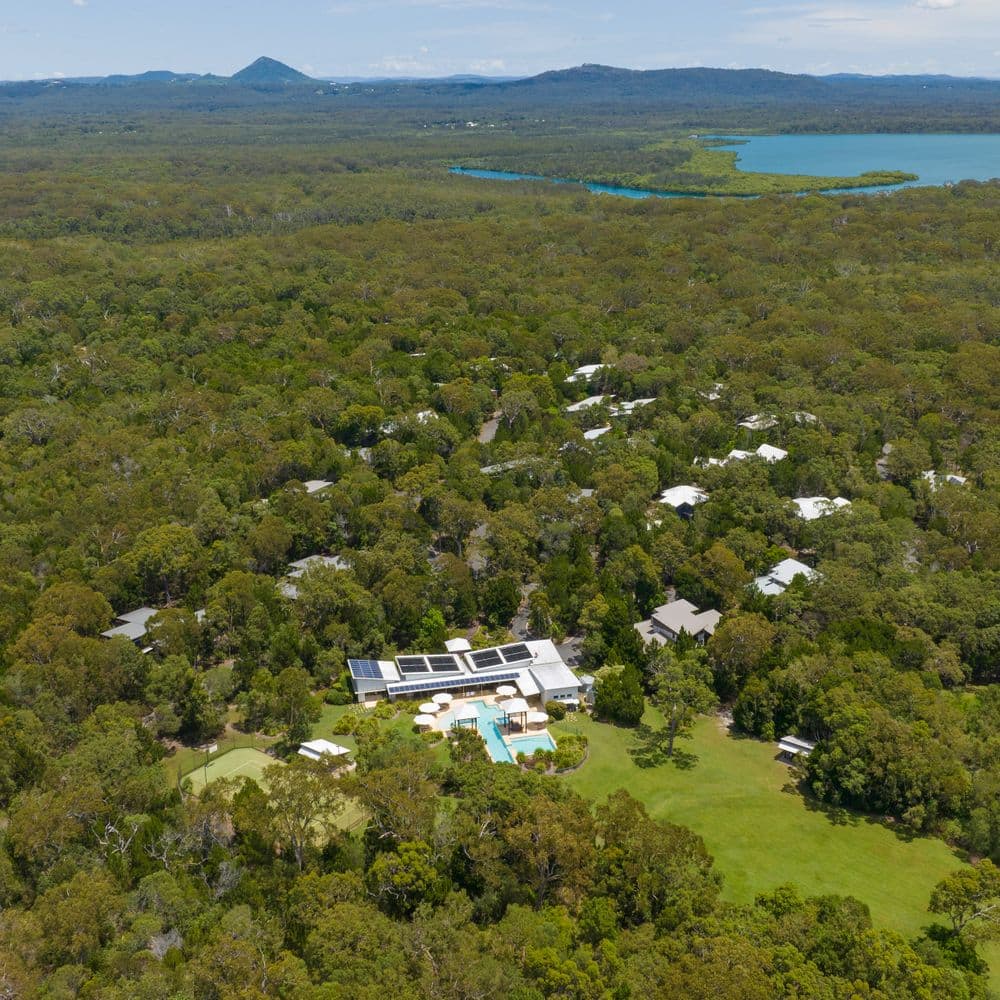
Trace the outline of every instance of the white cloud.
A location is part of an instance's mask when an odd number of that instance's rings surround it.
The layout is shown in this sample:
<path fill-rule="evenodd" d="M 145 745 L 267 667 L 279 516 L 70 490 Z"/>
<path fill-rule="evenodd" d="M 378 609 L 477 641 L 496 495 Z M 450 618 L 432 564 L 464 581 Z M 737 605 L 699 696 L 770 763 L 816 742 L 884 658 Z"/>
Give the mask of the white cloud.
<path fill-rule="evenodd" d="M 79 8 L 86 7 L 89 0 L 71 0 L 72 5 Z"/>
<path fill-rule="evenodd" d="M 955 8 L 959 5 L 959 0 L 916 0 L 915 5 L 916 7 L 929 10 L 943 10 Z"/>

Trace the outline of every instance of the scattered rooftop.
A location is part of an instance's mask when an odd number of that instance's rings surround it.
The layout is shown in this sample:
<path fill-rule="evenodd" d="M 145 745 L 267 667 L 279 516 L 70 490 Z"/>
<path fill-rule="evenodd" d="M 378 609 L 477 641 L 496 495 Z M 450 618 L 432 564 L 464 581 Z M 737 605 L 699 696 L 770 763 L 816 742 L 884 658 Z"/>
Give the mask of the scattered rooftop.
<path fill-rule="evenodd" d="M 804 520 L 811 521 L 826 516 L 851 505 L 850 501 L 841 497 L 829 498 L 820 496 L 797 498 L 792 501 L 797 508 L 797 516 Z"/>
<path fill-rule="evenodd" d="M 565 379 L 566 382 L 571 383 L 589 381 L 595 374 L 611 366 L 600 363 L 584 365 L 579 367 Z"/>
<path fill-rule="evenodd" d="M 778 420 L 774 415 L 754 414 L 739 422 L 738 426 L 753 431 L 761 431 L 771 429 L 778 425 Z"/>
<path fill-rule="evenodd" d="M 773 596 L 784 592 L 796 577 L 800 575 L 809 580 L 816 579 L 819 575 L 815 570 L 803 563 L 793 558 L 788 558 L 778 563 L 753 581 L 753 585 L 763 594 Z"/>
<path fill-rule="evenodd" d="M 692 507 L 707 500 L 709 495 L 699 488 L 691 485 L 679 485 L 664 490 L 660 496 L 658 502 L 679 509 L 683 507 Z"/>
<path fill-rule="evenodd" d="M 614 396 L 602 395 L 593 395 L 585 398 L 577 402 L 570 404 L 566 407 L 566 412 L 571 413 L 581 412 L 589 408 L 600 405 L 606 400 L 614 399 Z"/>

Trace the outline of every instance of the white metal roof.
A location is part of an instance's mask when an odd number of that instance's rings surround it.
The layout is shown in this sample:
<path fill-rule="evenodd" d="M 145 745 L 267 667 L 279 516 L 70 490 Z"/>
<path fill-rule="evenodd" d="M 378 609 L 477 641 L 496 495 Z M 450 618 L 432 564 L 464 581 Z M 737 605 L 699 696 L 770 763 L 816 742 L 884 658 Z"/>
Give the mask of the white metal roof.
<path fill-rule="evenodd" d="M 780 750 L 793 756 L 797 756 L 801 755 L 808 756 L 815 748 L 815 744 L 809 741 L 794 736 L 788 735 L 779 740 L 778 746 Z"/>
<path fill-rule="evenodd" d="M 117 619 L 126 622 L 131 622 L 145 624 L 153 615 L 157 614 L 159 609 L 144 606 L 133 611 L 120 614 Z"/>
<path fill-rule="evenodd" d="M 553 661 L 531 664 L 530 672 L 542 691 L 550 691 L 568 688 L 579 688 L 580 683 L 577 677 L 570 669 L 561 658 Z"/>
<path fill-rule="evenodd" d="M 738 426 L 753 431 L 758 431 L 770 429 L 776 426 L 778 422 L 774 415 L 754 414 L 744 420 L 739 422 Z"/>
<path fill-rule="evenodd" d="M 470 651 L 472 647 L 468 639 L 460 637 L 451 639 L 445 641 L 445 647 L 448 652 L 454 653 L 458 653 Z"/>
<path fill-rule="evenodd" d="M 772 596 L 782 593 L 789 586 L 796 576 L 801 575 L 811 580 L 819 576 L 815 570 L 801 562 L 792 558 L 788 558 L 775 565 L 764 574 L 754 579 L 754 584 L 761 593 Z"/>
<path fill-rule="evenodd" d="M 349 568 L 348 563 L 339 556 L 315 554 L 289 563 L 289 569 L 288 576 L 294 578 L 302 576 L 307 570 L 318 567 L 328 567 L 340 570 Z"/>
<path fill-rule="evenodd" d="M 158 609 L 147 607 L 144 607 L 118 615 L 117 620 L 122 623 L 101 633 L 104 638 L 124 637 L 134 641 L 141 639 L 147 632 L 146 626 L 149 619 L 158 613 Z"/>
<path fill-rule="evenodd" d="M 830 514 L 839 509 L 850 506 L 850 501 L 841 497 L 830 498 L 818 496 L 812 497 L 797 498 L 792 501 L 798 509 L 798 516 L 804 520 L 811 521 Z"/>
<path fill-rule="evenodd" d="M 526 714 L 529 710 L 528 702 L 523 698 L 512 698 L 499 703 L 499 707 L 508 715 Z"/>
<path fill-rule="evenodd" d="M 306 490 L 307 494 L 313 494 L 321 491 L 333 485 L 333 481 L 319 480 L 306 480 L 303 484 Z"/>
<path fill-rule="evenodd" d="M 612 430 L 611 426 L 609 425 L 585 431 L 583 436 L 587 440 L 595 440 Z"/>
<path fill-rule="evenodd" d="M 756 450 L 756 455 L 761 458 L 770 463 L 780 461 L 786 458 L 788 454 L 786 450 L 767 444 L 762 444 Z"/>
<path fill-rule="evenodd" d="M 608 366 L 600 363 L 584 365 L 579 367 L 564 380 L 570 383 L 581 381 L 586 381 Z"/>
<path fill-rule="evenodd" d="M 601 404 L 607 399 L 612 399 L 613 397 L 605 395 L 593 395 L 585 398 L 577 402 L 570 404 L 566 407 L 566 412 L 571 413 L 576 413 Z"/>
<path fill-rule="evenodd" d="M 694 486 L 688 485 L 679 485 L 665 490 L 660 495 L 659 502 L 670 506 L 676 509 L 686 504 L 693 506 L 708 499 L 708 493 Z"/>
<path fill-rule="evenodd" d="M 318 760 L 323 756 L 339 757 L 349 753 L 349 749 L 324 739 L 316 739 L 301 744 L 298 753 L 313 760 Z"/>

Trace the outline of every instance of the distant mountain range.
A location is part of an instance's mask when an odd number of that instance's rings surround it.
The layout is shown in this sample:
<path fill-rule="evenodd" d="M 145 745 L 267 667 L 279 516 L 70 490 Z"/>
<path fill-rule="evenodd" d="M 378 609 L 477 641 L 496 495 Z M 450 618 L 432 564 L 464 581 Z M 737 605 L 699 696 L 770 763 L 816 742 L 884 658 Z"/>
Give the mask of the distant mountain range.
<path fill-rule="evenodd" d="M 698 68 L 635 70 L 592 64 L 566 69 L 548 71 L 528 77 L 458 74 L 446 77 L 370 77 L 352 76 L 315 78 L 273 58 L 262 56 L 230 77 L 165 70 L 153 70 L 131 75 L 120 74 L 86 77 L 66 77 L 29 81 L 2 81 L 7 85 L 19 83 L 106 86 L 200 83 L 219 84 L 234 83 L 252 87 L 290 87 L 320 83 L 393 85 L 406 84 L 433 87 L 452 85 L 498 86 L 514 84 L 535 89 L 571 87 L 576 90 L 630 92 L 647 94 L 666 89 L 675 95 L 709 89 L 716 93 L 726 92 L 743 97 L 755 93 L 772 93 L 777 88 L 796 92 L 797 96 L 830 94 L 830 84 L 875 84 L 893 87 L 929 84 L 938 86 L 1000 83 L 992 78 L 939 75 L 911 75 L 877 76 L 849 73 L 814 76 L 757 69 L 728 69 Z"/>
<path fill-rule="evenodd" d="M 262 105 L 376 111 L 411 123 L 507 120 L 545 120 L 552 116 L 613 120 L 668 120 L 684 129 L 778 127 L 785 130 L 844 131 L 855 128 L 910 132 L 962 130 L 984 132 L 1000 131 L 1000 80 L 943 76 L 874 76 L 839 74 L 822 77 L 754 69 L 683 68 L 640 71 L 592 64 L 520 78 L 462 75 L 445 78 L 317 79 L 276 60 L 263 56 L 231 76 L 155 70 L 131 75 L 0 83 L 0 114 L 30 112 L 126 113 L 148 107 L 173 108 L 186 112 L 249 109 Z"/>

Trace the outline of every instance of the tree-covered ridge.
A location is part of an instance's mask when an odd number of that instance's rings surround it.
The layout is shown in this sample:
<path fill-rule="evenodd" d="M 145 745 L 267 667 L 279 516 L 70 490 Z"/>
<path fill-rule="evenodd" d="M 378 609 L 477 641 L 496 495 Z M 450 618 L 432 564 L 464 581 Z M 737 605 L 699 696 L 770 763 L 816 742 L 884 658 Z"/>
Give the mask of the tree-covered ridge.
<path fill-rule="evenodd" d="M 720 702 L 742 732 L 769 740 L 792 731 L 816 741 L 800 789 L 824 803 L 887 815 L 906 836 L 943 836 L 964 856 L 1000 858 L 998 683 L 1000 545 L 996 184 L 859 197 L 644 203 L 461 183 L 438 168 L 471 138 L 336 137 L 325 149 L 312 122 L 261 124 L 271 148 L 222 123 L 215 143 L 201 124 L 142 121 L 96 141 L 88 156 L 69 157 L 80 124 L 61 121 L 35 143 L 5 149 L 0 280 L 0 631 L 3 657 L 0 946 L 13 996 L 164 997 L 444 995 L 619 996 L 682 996 L 983 996 L 977 938 L 994 928 L 976 903 L 994 898 L 992 868 L 967 866 L 933 895 L 942 926 L 912 941 L 871 925 L 860 903 L 781 888 L 742 908 L 718 902 L 718 876 L 695 833 L 654 823 L 625 795 L 584 803 L 557 780 L 488 765 L 464 739 L 447 754 L 365 717 L 357 725 L 359 772 L 342 782 L 291 765 L 267 788 L 214 785 L 198 799 L 166 779 L 162 757 L 234 727 L 264 731 L 280 756 L 310 733 L 321 698 L 346 701 L 345 658 L 436 648 L 450 631 L 504 633 L 523 601 L 535 634 L 579 637 L 582 660 L 628 722 L 650 699 L 666 717 L 664 743 L 675 754 L 695 712 Z M 672 593 L 726 614 L 704 650 L 686 641 L 653 657 L 632 627 Z M 820 574 L 765 599 L 745 585 L 793 552 Z M 154 605 L 147 656 L 125 640 L 99 640 L 113 613 Z M 662 489 L 690 481 L 710 494 L 686 523 L 653 502 Z M 339 555 L 349 567 L 313 569 L 297 580 L 295 601 L 278 584 L 290 560 L 320 552 Z M 795 517 L 791 497 L 849 497 L 851 508 L 809 523 Z M 789 451 L 781 462 L 695 463 L 767 441 Z M 566 405 L 595 393 L 654 403 L 614 417 L 609 399 L 575 416 Z M 349 800 L 370 817 L 363 839 L 337 832 L 332 821 Z M 736 426 L 751 414 L 774 415 L 775 427 L 754 436 Z M 605 362 L 590 386 L 565 381 L 579 364 Z M 965 485 L 928 483 L 926 470 L 962 473 Z M 479 442 L 482 425 L 496 415 L 496 439 Z M 612 431 L 593 443 L 582 432 L 610 423 Z"/>

